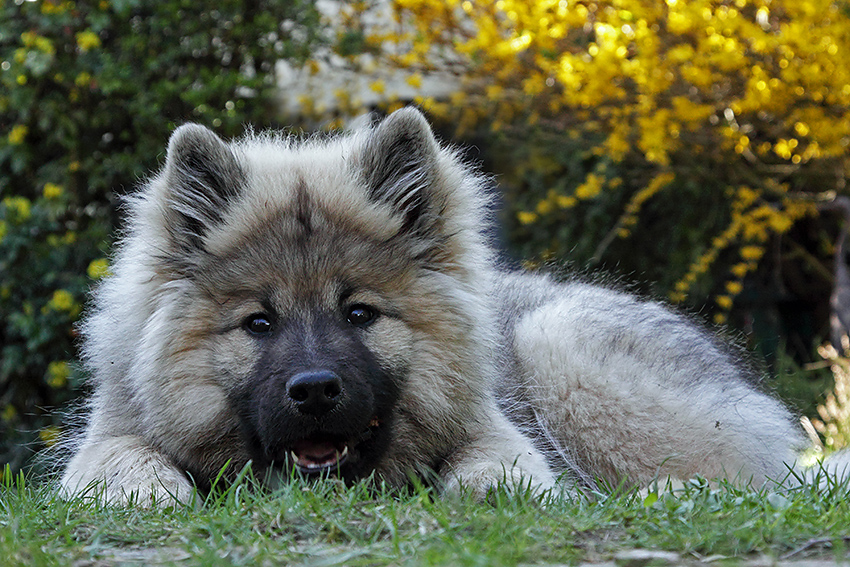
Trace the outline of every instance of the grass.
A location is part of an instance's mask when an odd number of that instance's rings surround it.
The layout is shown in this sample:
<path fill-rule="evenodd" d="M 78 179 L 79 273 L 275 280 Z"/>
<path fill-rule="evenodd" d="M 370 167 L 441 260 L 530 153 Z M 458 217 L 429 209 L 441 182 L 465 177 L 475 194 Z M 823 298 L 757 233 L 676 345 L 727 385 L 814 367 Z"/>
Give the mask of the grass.
<path fill-rule="evenodd" d="M 155 510 L 138 507 L 118 508 L 103 506 L 90 499 L 60 500 L 46 487 L 30 483 L 22 476 L 6 475 L 0 496 L 0 552 L 4 565 L 185 565 L 488 565 L 546 565 L 609 561 L 625 549 L 673 550 L 685 562 L 711 557 L 712 561 L 735 564 L 755 556 L 848 558 L 845 546 L 850 535 L 850 508 L 846 488 L 838 487 L 819 492 L 810 486 L 794 490 L 742 490 L 723 484 L 716 488 L 697 478 L 680 490 L 645 493 L 537 498 L 523 491 L 510 495 L 503 490 L 494 491 L 488 504 L 464 497 L 437 498 L 430 488 L 418 487 L 398 494 L 360 484 L 349 488 L 332 481 L 317 483 L 294 481 L 271 493 L 246 480 L 216 492 L 192 505 Z"/>

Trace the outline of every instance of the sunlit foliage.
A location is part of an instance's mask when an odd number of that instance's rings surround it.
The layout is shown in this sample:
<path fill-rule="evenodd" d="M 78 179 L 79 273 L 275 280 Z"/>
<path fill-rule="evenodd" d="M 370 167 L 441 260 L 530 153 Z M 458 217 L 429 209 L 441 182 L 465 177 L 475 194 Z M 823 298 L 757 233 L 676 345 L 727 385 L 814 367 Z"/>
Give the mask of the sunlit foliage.
<path fill-rule="evenodd" d="M 457 92 L 448 98 L 417 100 L 434 115 L 450 119 L 461 133 L 487 127 L 493 137 L 531 149 L 500 162 L 517 191 L 512 195 L 514 233 L 533 240 L 536 228 L 554 232 L 573 215 L 592 216 L 595 202 L 606 203 L 607 225 L 596 233 L 596 245 L 582 259 L 603 262 L 611 246 L 659 226 L 678 240 L 665 240 L 674 273 L 661 287 L 674 302 L 683 302 L 709 274 L 722 283 L 713 287 L 715 320 L 723 323 L 748 274 L 757 269 L 771 239 L 787 233 L 802 218 L 816 215 L 815 201 L 845 190 L 850 122 L 850 21 L 847 2 L 828 0 L 504 0 L 493 1 L 393 0 L 388 8 L 356 3 L 348 13 L 347 30 L 362 28 L 369 43 L 395 65 L 411 70 L 416 81 L 433 73 L 451 73 L 457 77 Z M 570 232 L 571 242 L 535 240 L 541 258 L 568 256 L 583 247 Z M 364 14 L 382 11 L 394 25 L 364 26 Z M 687 216 L 674 209 L 696 208 Z M 654 207 L 643 224 L 642 211 Z"/>

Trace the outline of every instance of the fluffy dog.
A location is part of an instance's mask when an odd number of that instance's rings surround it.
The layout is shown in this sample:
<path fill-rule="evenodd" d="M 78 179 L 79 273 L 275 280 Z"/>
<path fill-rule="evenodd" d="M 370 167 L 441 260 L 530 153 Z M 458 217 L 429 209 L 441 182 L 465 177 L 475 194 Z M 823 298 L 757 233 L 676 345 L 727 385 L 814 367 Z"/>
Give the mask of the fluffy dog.
<path fill-rule="evenodd" d="M 412 475 L 436 475 L 445 491 L 465 486 L 482 496 L 494 484 L 522 482 L 537 489 L 592 486 L 597 482 L 645 484 L 658 477 L 725 477 L 760 483 L 785 476 L 804 440 L 789 411 L 755 386 L 756 380 L 728 347 L 666 306 L 603 287 L 500 269 L 488 241 L 486 178 L 463 164 L 455 151 L 439 145 L 422 114 L 410 108 L 395 112 L 378 125 L 346 135 L 301 141 L 274 135 L 251 136 L 229 144 L 199 125 L 182 125 L 169 140 L 165 168 L 128 201 L 128 222 L 109 277 L 95 290 L 93 306 L 82 324 L 83 358 L 95 385 L 86 428 L 60 482 L 65 493 L 75 494 L 99 484 L 110 502 L 189 499 L 194 484 L 203 489 L 224 468 L 235 472 L 251 460 L 255 470 L 356 479 L 373 474 L 393 485 L 404 485 Z"/>

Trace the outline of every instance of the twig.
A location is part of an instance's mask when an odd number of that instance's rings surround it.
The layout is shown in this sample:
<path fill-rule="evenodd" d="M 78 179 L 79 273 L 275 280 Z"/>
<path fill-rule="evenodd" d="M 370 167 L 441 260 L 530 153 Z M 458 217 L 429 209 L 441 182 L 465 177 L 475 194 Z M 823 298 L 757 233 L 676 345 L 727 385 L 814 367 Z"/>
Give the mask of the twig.
<path fill-rule="evenodd" d="M 836 538 L 815 538 L 809 540 L 799 547 L 781 556 L 779 560 L 784 560 L 794 556 L 802 552 L 817 546 L 831 547 L 832 543 Z M 840 539 L 845 542 L 850 542 L 850 536 L 842 536 Z"/>
<path fill-rule="evenodd" d="M 834 273 L 827 268 L 812 254 L 807 251 L 804 247 L 790 239 L 785 240 L 791 249 L 787 258 L 799 258 L 805 262 L 813 271 L 825 281 L 831 284 L 835 283 Z"/>
<path fill-rule="evenodd" d="M 623 224 L 621 216 L 598 245 L 589 261 L 589 265 L 594 265 L 600 262 L 604 253 L 617 236 Z"/>

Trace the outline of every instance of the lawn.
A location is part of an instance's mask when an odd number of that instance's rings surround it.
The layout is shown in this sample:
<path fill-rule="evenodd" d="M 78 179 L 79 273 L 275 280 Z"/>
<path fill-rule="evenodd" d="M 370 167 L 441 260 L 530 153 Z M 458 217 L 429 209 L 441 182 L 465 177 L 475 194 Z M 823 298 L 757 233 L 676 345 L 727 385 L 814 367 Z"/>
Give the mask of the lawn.
<path fill-rule="evenodd" d="M 437 498 L 432 489 L 421 487 L 395 493 L 363 484 L 347 487 L 330 480 L 318 483 L 297 480 L 269 493 L 246 479 L 186 506 L 155 510 L 140 507 L 112 508 L 84 499 L 63 502 L 44 486 L 26 481 L 22 476 L 6 475 L 0 497 L 0 555 L 6 565 L 111 565 L 115 564 L 238 565 L 546 565 L 614 561 L 619 565 L 701 563 L 735 564 L 754 559 L 847 558 L 850 514 L 846 488 L 779 490 L 740 490 L 728 485 L 712 486 L 700 479 L 688 482 L 683 489 L 601 495 L 535 497 L 521 491 L 510 495 L 501 490 L 491 493 L 490 502 L 482 503 L 465 497 Z M 669 551 L 643 558 L 637 550 Z"/>

